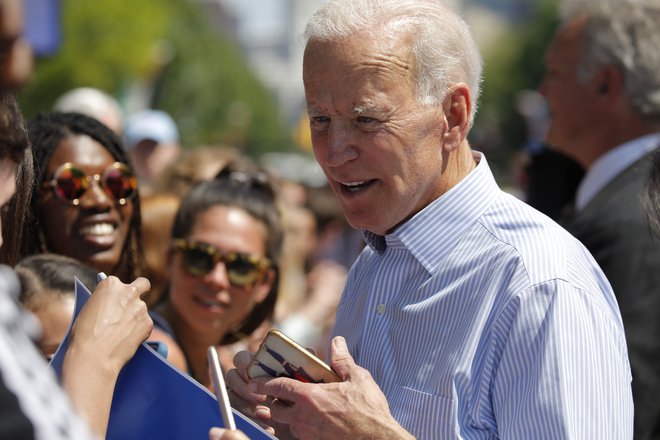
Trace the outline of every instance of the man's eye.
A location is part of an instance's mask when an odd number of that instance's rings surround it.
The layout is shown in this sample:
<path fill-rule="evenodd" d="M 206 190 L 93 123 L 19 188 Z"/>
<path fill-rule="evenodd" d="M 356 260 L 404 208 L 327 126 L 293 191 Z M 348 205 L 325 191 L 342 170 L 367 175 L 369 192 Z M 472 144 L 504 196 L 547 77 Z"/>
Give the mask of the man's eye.
<path fill-rule="evenodd" d="M 330 117 L 326 116 L 315 116 L 311 118 L 311 119 L 313 123 L 326 123 L 330 121 Z"/>
<path fill-rule="evenodd" d="M 364 116 L 358 116 L 357 119 L 358 122 L 362 124 L 367 124 L 371 123 L 376 122 L 376 119 L 372 117 Z"/>

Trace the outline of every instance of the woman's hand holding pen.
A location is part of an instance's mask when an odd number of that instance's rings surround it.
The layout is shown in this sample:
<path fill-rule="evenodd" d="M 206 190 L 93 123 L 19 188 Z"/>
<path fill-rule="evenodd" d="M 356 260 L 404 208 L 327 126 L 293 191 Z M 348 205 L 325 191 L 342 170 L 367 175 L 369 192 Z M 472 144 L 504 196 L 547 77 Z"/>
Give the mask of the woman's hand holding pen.
<path fill-rule="evenodd" d="M 111 276 L 100 282 L 78 316 L 71 330 L 69 346 L 65 356 L 62 371 L 62 384 L 69 394 L 74 404 L 96 432 L 104 438 L 116 380 L 122 367 L 132 358 L 140 344 L 149 336 L 154 325 L 148 314 L 147 305 L 140 298 L 150 290 L 150 282 L 144 278 L 138 278 L 130 284 L 124 284 L 117 277 Z"/>

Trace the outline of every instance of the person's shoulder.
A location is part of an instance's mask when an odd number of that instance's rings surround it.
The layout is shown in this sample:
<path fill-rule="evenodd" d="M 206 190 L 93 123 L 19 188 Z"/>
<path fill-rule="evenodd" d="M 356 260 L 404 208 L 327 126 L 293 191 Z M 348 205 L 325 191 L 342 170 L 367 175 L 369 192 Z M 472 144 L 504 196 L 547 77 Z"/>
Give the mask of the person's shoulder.
<path fill-rule="evenodd" d="M 579 241 L 552 219 L 513 196 L 505 194 L 496 201 L 491 207 L 479 220 L 480 225 L 501 245 L 511 248 L 509 255 L 518 260 L 518 264 L 524 266 L 529 278 L 530 283 L 539 283 L 550 279 L 563 278 L 569 278 L 570 266 L 583 265 L 590 267 L 594 264 Z"/>

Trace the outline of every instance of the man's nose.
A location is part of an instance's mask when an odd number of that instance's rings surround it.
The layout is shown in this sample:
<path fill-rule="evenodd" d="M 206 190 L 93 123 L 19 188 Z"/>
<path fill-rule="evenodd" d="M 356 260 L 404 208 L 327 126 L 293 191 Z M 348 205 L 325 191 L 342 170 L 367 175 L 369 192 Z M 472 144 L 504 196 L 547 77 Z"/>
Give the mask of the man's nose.
<path fill-rule="evenodd" d="M 350 123 L 333 120 L 330 125 L 328 136 L 328 146 L 327 159 L 328 165 L 335 167 L 355 159 L 358 155 L 356 140 L 356 130 L 351 127 Z"/>

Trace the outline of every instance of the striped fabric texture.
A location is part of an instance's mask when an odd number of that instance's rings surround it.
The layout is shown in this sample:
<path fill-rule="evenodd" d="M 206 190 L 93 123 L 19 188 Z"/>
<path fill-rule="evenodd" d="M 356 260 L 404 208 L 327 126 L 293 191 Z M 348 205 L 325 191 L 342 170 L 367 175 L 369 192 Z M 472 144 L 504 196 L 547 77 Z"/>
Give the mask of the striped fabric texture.
<path fill-rule="evenodd" d="M 369 370 L 387 397 L 394 418 L 419 439 L 632 439 L 633 411 L 630 370 L 621 316 L 609 283 L 587 250 L 573 237 L 547 217 L 499 189 L 483 155 L 474 152 L 478 165 L 468 177 L 386 237 L 364 232 L 368 244 L 352 268 L 337 313 L 334 335 L 344 336 L 357 363 Z"/>

